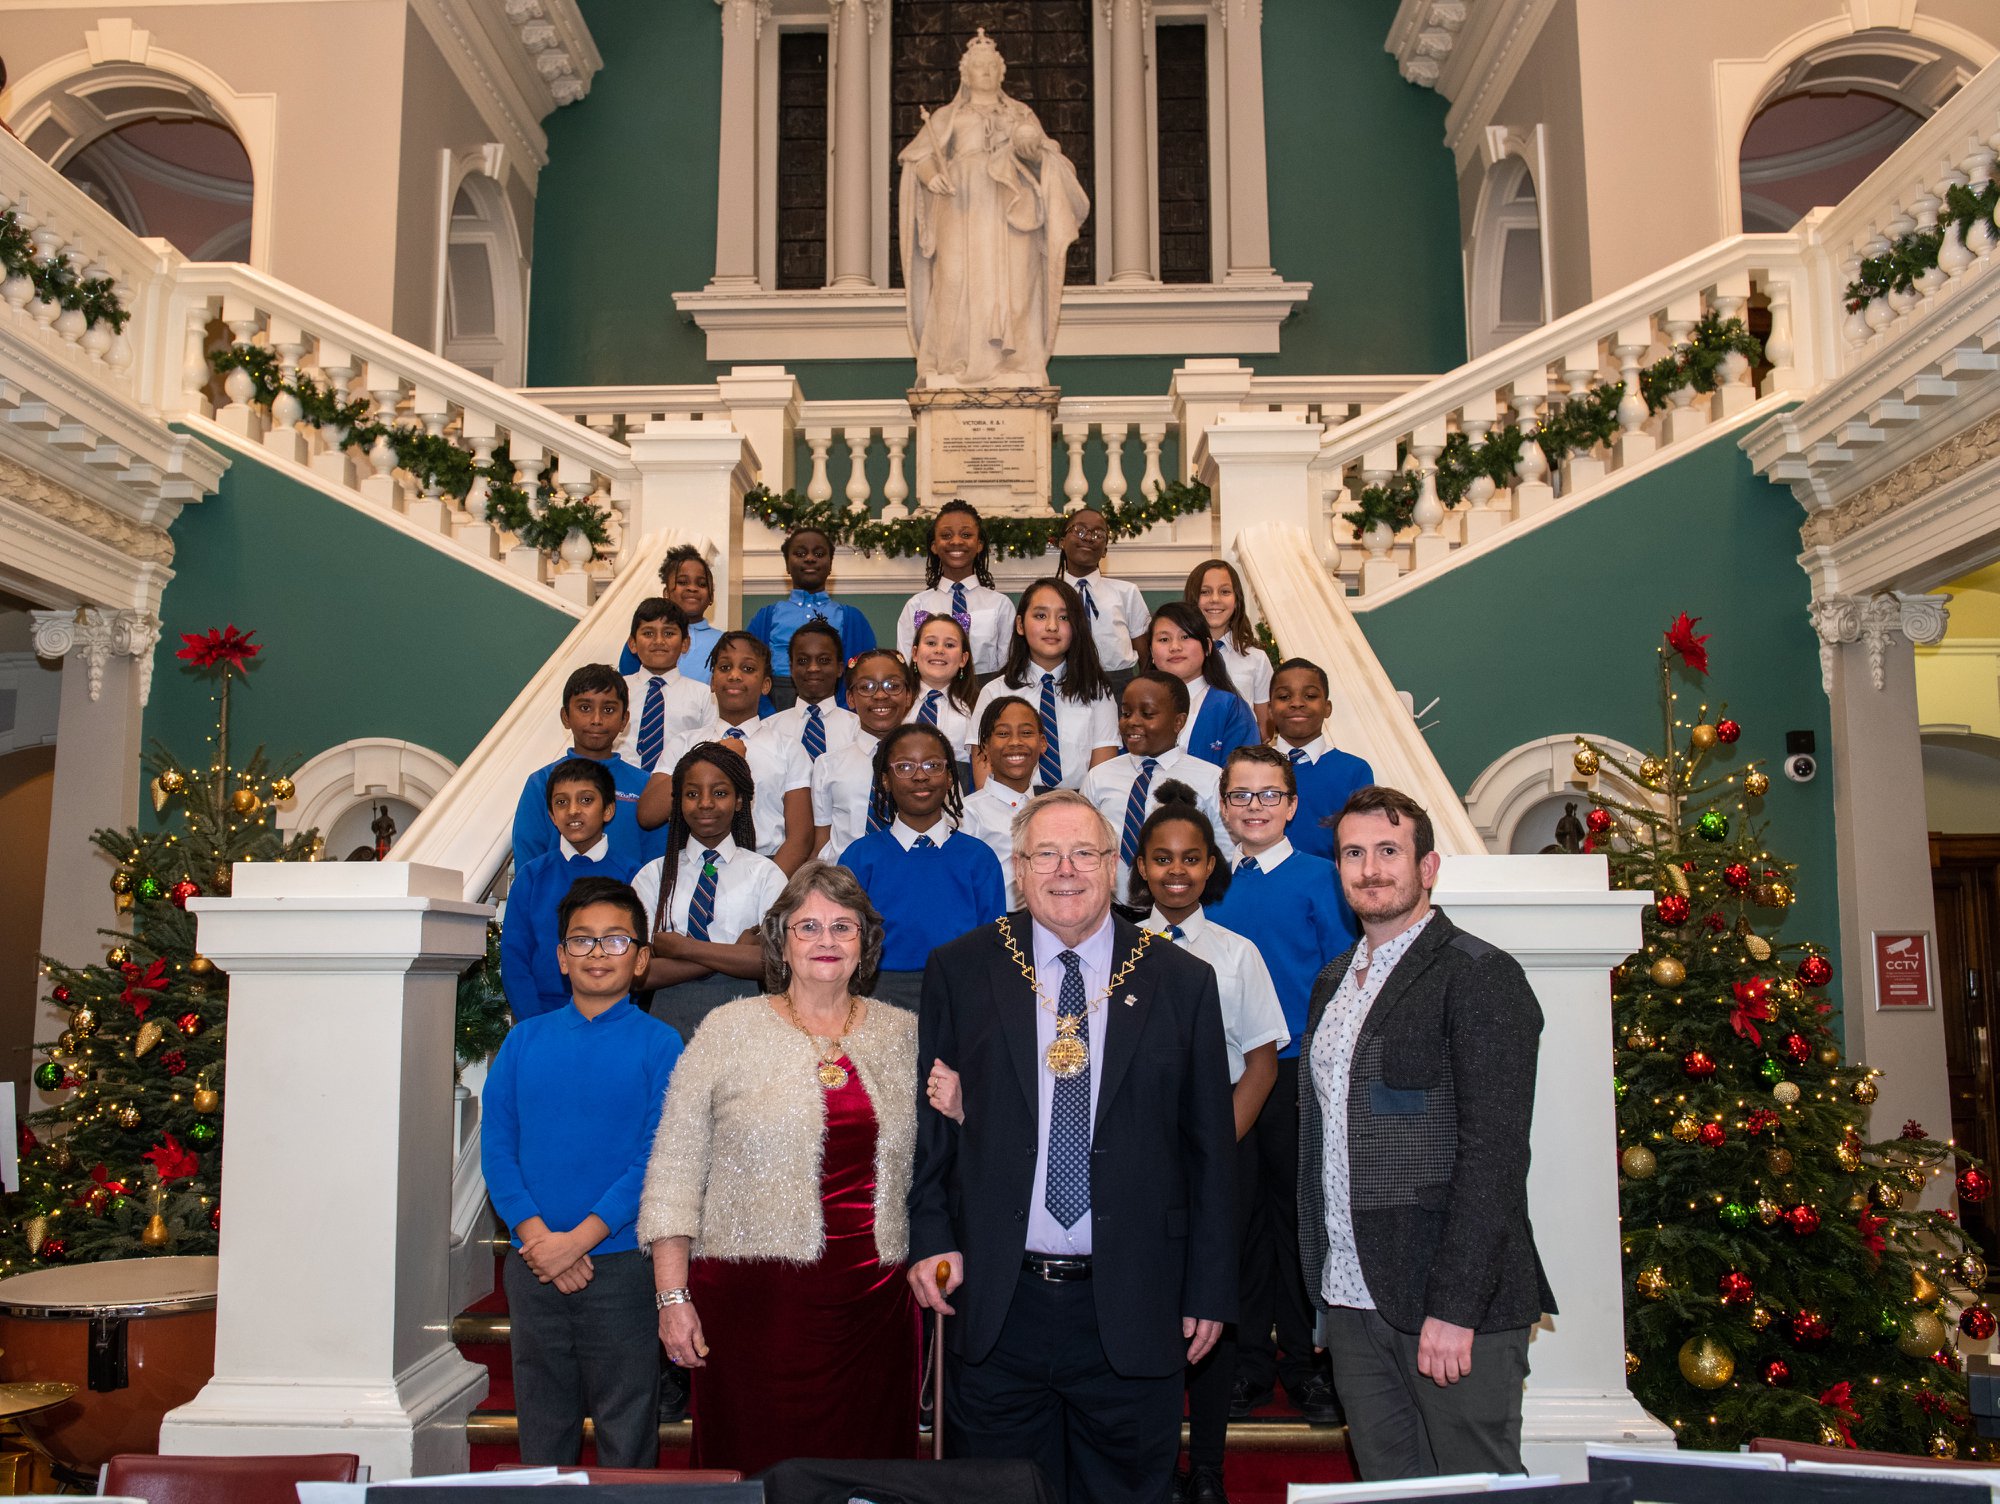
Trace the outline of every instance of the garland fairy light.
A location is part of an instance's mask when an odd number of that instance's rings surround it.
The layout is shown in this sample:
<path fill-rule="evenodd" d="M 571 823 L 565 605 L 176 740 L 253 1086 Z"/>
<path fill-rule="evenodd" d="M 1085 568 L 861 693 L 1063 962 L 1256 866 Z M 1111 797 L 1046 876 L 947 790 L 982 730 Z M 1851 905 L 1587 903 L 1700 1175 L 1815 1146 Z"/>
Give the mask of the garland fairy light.
<path fill-rule="evenodd" d="M 45 259 L 36 254 L 31 233 L 20 225 L 17 215 L 10 209 L 0 214 L 0 281 L 24 276 L 32 283 L 35 299 L 83 314 L 88 329 L 101 322 L 108 323 L 114 332 L 121 332 L 130 315 L 117 295 L 114 282 L 108 278 L 86 278 L 77 270 L 66 253 Z"/>
<path fill-rule="evenodd" d="M 462 501 L 479 479 L 486 481 L 485 519 L 546 554 L 555 555 L 573 529 L 592 544 L 593 556 L 610 541 L 605 512 L 589 500 L 571 501 L 553 484 L 554 460 L 537 477 L 533 494 L 518 482 L 507 444 L 499 445 L 483 467 L 469 449 L 443 434 L 368 419 L 370 404 L 366 399 L 343 400 L 338 392 L 302 370 L 288 380 L 282 376 L 276 353 L 265 347 L 239 343 L 211 353 L 208 360 L 218 374 L 242 369 L 254 383 L 253 401 L 267 407 L 280 392 L 289 393 L 299 402 L 303 422 L 330 435 L 343 448 L 353 444 L 365 451 L 385 440 L 396 454 L 396 464 L 420 485 Z"/>
<path fill-rule="evenodd" d="M 1677 391 L 1689 388 L 1704 395 L 1717 389 L 1719 368 L 1731 354 L 1740 354 L 1754 364 L 1763 357 L 1763 347 L 1739 317 L 1724 321 L 1709 313 L 1691 331 L 1689 342 L 1639 373 L 1640 392 L 1649 413 L 1660 411 Z M 1501 488 L 1512 484 L 1528 435 L 1517 423 L 1493 430 L 1478 444 L 1463 432 L 1451 432 L 1435 462 L 1436 494 L 1446 508 L 1454 507 L 1482 476 Z M 1609 442 L 1619 431 L 1618 409 L 1627 389 L 1621 381 L 1593 387 L 1550 409 L 1532 436 L 1553 470 L 1570 455 Z M 1423 476 L 1417 470 L 1401 470 L 1388 482 L 1362 490 L 1357 509 L 1341 514 L 1358 538 L 1379 523 L 1394 532 L 1409 527 L 1423 488 Z"/>
<path fill-rule="evenodd" d="M 2000 224 L 1996 224 L 1996 206 L 2000 206 L 2000 182 L 1988 181 L 1976 189 L 1966 184 L 1947 188 L 1937 227 L 1907 231 L 1880 254 L 1861 260 L 1858 277 L 1844 289 L 1845 306 L 1849 312 L 1859 312 L 1876 298 L 1895 292 L 1913 293 L 1917 279 L 1939 268 L 1940 256 L 1950 232 L 1956 229 L 1959 247 L 1976 256 L 1989 252 L 2000 237 Z"/>

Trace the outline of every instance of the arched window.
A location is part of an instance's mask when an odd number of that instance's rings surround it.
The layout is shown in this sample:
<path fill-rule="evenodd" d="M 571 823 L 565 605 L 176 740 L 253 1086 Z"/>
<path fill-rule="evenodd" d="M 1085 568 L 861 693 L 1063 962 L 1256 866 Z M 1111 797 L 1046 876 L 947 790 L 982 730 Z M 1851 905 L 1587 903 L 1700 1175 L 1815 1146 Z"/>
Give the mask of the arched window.
<path fill-rule="evenodd" d="M 457 185 L 448 222 L 439 352 L 467 369 L 504 385 L 519 386 L 524 378 L 524 309 L 527 270 L 501 184 L 491 176 L 472 172 Z"/>
<path fill-rule="evenodd" d="M 1541 210 L 1528 161 L 1510 155 L 1494 165 L 1483 183 L 1472 232 L 1470 282 L 1472 353 L 1475 357 L 1540 327 L 1548 318 Z"/>

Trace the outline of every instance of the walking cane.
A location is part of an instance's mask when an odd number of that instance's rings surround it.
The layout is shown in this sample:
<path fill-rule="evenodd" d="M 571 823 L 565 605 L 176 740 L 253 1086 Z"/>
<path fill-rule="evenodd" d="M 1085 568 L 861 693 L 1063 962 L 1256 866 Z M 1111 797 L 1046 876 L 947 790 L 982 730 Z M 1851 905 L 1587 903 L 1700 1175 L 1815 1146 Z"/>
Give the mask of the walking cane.
<path fill-rule="evenodd" d="M 932 1454 L 935 1461 L 944 1458 L 944 1313 L 936 1311 L 933 1338 L 931 1388 L 932 1404 Z M 951 1265 L 948 1259 L 940 1259 L 935 1267 L 934 1276 L 941 1300 L 951 1273 Z"/>

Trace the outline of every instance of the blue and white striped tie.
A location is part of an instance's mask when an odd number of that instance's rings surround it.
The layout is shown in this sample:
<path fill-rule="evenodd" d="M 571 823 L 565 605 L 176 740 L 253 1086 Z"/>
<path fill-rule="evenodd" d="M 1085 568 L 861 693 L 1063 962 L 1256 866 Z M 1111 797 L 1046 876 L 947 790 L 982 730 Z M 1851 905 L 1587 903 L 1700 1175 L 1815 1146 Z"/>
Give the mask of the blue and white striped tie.
<path fill-rule="evenodd" d="M 827 750 L 825 723 L 822 713 L 817 705 L 808 705 L 806 709 L 805 724 L 803 735 L 803 746 L 810 760 L 817 761 Z"/>
<path fill-rule="evenodd" d="M 653 675 L 648 684 L 640 721 L 637 744 L 639 766 L 646 772 L 654 771 L 664 749 L 664 699 L 665 681 L 663 677 Z"/>
<path fill-rule="evenodd" d="M 709 927 L 713 920 L 718 881 L 717 850 L 703 849 L 702 854 L 703 866 L 690 902 L 687 923 L 687 934 L 690 939 L 706 941 L 709 937 Z"/>
<path fill-rule="evenodd" d="M 1129 869 L 1137 860 L 1140 831 L 1144 823 L 1150 783 L 1158 766 L 1158 759 L 1146 758 L 1141 763 L 1142 771 L 1132 786 L 1125 811 L 1120 846 L 1120 861 Z"/>
<path fill-rule="evenodd" d="M 1056 686 L 1053 674 L 1045 674 L 1041 683 L 1038 716 L 1046 745 L 1038 763 L 1038 775 L 1044 786 L 1052 788 L 1060 784 L 1062 777 L 1062 762 L 1056 706 Z"/>
<path fill-rule="evenodd" d="M 917 717 L 918 722 L 935 726 L 938 720 L 938 704 L 941 697 L 941 690 L 929 689 L 926 694 Z"/>

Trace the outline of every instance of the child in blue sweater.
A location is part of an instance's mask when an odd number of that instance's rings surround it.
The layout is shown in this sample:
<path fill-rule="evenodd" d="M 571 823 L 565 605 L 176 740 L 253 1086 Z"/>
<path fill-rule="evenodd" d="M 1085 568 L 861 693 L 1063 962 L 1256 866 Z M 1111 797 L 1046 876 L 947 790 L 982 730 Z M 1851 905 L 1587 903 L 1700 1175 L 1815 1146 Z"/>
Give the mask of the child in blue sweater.
<path fill-rule="evenodd" d="M 1329 677 L 1321 666 L 1302 658 L 1290 658 L 1279 665 L 1273 677 L 1271 690 L 1272 744 L 1294 767 L 1298 791 L 1297 813 L 1287 833 L 1297 851 L 1334 860 L 1334 822 L 1352 792 L 1376 782 L 1370 763 L 1335 747 L 1328 741 L 1324 730 L 1331 709 Z"/>
<path fill-rule="evenodd" d="M 903 725 L 880 742 L 875 755 L 872 804 L 889 825 L 852 843 L 841 860 L 867 891 L 884 924 L 881 972 L 870 996 L 916 1011 L 924 967 L 933 948 L 1000 917 L 1005 911 L 1005 881 L 997 858 L 987 844 L 955 828 L 963 810 L 956 759 L 948 737 L 928 722 Z"/>
<path fill-rule="evenodd" d="M 548 816 L 547 780 L 557 765 L 570 758 L 586 758 L 603 764 L 612 778 L 621 817 L 608 825 L 613 852 L 632 863 L 633 870 L 664 852 L 664 813 L 651 826 L 639 818 L 638 802 L 650 775 L 615 754 L 615 747 L 629 724 L 629 691 L 625 680 L 608 664 L 586 664 L 572 672 L 565 684 L 559 719 L 571 738 L 571 750 L 527 778 L 518 803 L 512 829 L 513 857 L 517 873 L 531 860 L 556 848 L 558 836 Z"/>
<path fill-rule="evenodd" d="M 1187 686 L 1191 704 L 1188 723 L 1181 733 L 1180 744 L 1188 753 L 1220 767 L 1237 747 L 1259 744 L 1262 739 L 1249 706 L 1236 692 L 1228 670 L 1198 608 L 1184 601 L 1171 601 L 1155 610 L 1149 630 L 1145 657 L 1148 666 L 1171 674 Z"/>

